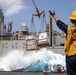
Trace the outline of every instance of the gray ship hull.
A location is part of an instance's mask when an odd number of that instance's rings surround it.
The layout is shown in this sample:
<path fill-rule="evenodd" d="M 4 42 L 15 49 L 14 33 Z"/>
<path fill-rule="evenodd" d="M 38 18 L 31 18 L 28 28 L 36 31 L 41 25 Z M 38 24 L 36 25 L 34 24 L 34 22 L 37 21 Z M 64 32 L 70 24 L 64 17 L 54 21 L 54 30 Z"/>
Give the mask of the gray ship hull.
<path fill-rule="evenodd" d="M 8 52 L 8 51 L 15 50 L 23 50 L 27 52 L 25 44 L 25 40 L 1 40 L 0 43 L 0 56 L 1 56 Z M 56 46 L 52 47 L 47 47 L 46 46 L 47 50 L 54 51 L 52 52 L 56 53 L 60 54 L 65 55 L 64 53 L 64 49 L 63 46 Z M 37 49 L 36 51 L 38 51 Z"/>
<path fill-rule="evenodd" d="M 25 41 L 26 40 L 0 40 L 0 56 L 1 56 L 8 52 L 8 51 L 15 50 L 26 50 Z"/>

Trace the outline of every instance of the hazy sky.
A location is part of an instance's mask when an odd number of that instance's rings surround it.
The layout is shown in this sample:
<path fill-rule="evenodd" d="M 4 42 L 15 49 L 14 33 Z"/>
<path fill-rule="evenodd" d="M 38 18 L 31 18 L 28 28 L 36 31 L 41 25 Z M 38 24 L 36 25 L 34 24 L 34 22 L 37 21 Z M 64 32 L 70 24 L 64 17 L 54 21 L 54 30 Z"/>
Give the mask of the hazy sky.
<path fill-rule="evenodd" d="M 13 22 L 13 31 L 15 31 L 19 30 L 20 31 L 21 24 L 25 22 L 27 24 L 28 28 L 30 27 L 31 23 L 31 17 L 33 13 L 37 13 L 36 12 L 35 8 L 32 2 L 32 0 L 0 0 L 0 5 L 2 9 L 3 13 L 4 11 L 5 19 L 5 24 L 9 25 L 8 24 L 8 22 L 11 21 Z M 34 0 L 36 4 L 40 11 L 45 10 L 46 20 L 47 24 L 48 22 L 49 13 L 48 10 L 55 10 L 57 17 L 61 20 L 67 24 L 69 24 L 70 23 L 69 18 L 73 10 L 76 10 L 76 0 Z M 41 23 L 41 20 L 36 17 L 34 17 L 34 21 L 35 25 L 37 31 L 39 31 Z M 54 29 L 58 31 L 59 31 L 59 30 L 55 23 L 54 24 Z"/>

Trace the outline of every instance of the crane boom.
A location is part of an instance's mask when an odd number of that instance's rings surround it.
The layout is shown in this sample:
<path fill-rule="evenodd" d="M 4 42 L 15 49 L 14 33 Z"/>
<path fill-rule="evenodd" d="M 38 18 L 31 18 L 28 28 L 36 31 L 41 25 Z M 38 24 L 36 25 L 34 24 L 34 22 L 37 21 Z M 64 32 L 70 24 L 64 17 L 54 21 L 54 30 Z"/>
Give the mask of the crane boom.
<path fill-rule="evenodd" d="M 36 9 L 37 7 L 35 3 L 34 0 L 32 0 L 32 1 L 34 5 Z"/>

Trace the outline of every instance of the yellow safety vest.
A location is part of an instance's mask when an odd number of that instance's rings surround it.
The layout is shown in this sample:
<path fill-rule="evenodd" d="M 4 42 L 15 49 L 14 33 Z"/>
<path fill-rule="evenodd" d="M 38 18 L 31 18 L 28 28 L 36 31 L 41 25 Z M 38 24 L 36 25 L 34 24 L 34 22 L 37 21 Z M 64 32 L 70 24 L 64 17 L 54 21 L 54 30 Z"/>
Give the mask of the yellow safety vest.
<path fill-rule="evenodd" d="M 72 27 L 68 26 L 67 35 L 64 47 L 65 53 L 65 54 L 69 56 L 74 55 L 76 54 L 76 27 Z"/>

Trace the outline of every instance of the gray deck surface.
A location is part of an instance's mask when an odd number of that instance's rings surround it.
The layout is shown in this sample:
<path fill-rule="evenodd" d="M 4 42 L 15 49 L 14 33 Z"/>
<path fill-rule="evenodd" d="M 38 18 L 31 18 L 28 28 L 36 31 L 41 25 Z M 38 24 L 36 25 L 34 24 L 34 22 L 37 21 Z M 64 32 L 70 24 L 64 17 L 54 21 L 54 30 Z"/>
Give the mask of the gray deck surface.
<path fill-rule="evenodd" d="M 0 75 L 68 75 L 65 73 L 49 73 L 37 72 L 0 72 Z"/>

